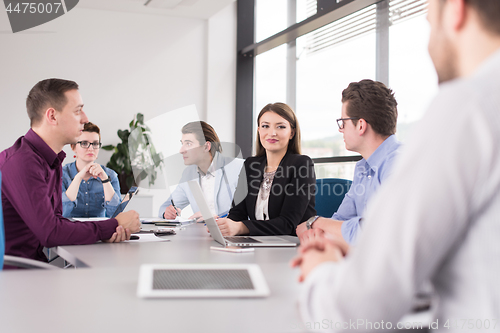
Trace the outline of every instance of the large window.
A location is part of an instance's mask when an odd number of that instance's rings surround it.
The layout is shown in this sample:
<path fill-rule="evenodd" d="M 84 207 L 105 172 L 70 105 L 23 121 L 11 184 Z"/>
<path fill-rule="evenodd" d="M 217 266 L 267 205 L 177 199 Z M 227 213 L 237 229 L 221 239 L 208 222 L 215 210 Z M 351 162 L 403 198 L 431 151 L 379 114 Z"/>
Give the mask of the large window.
<path fill-rule="evenodd" d="M 254 89 L 255 93 L 254 114 L 254 121 L 261 109 L 268 103 L 281 102 L 286 102 L 286 68 L 287 46 L 285 44 L 264 53 L 255 59 L 255 82 Z"/>
<path fill-rule="evenodd" d="M 256 11 L 255 15 L 257 19 L 255 27 L 255 41 L 259 42 L 287 28 L 288 26 L 288 0 L 256 0 L 256 5 L 255 7 Z"/>
<path fill-rule="evenodd" d="M 423 0 L 389 0 L 377 1 L 363 0 L 321 1 L 321 6 L 330 5 L 331 9 L 316 7 L 318 1 L 308 0 L 256 0 L 255 22 L 256 44 L 247 47 L 247 51 L 254 50 L 255 60 L 254 101 L 253 105 L 254 121 L 257 114 L 266 103 L 281 101 L 288 103 L 295 109 L 301 125 L 303 153 L 317 159 L 317 178 L 330 177 L 351 178 L 355 159 L 338 164 L 339 156 L 353 156 L 358 154 L 346 150 L 335 121 L 340 116 L 342 91 L 351 82 L 367 78 L 382 81 L 394 90 L 399 105 L 398 138 L 404 142 L 414 123 L 421 118 L 427 106 L 437 90 L 437 78 L 427 52 L 429 27 L 425 17 L 427 2 Z"/>
<path fill-rule="evenodd" d="M 297 39 L 297 79 L 296 110 L 302 128 L 303 152 L 313 158 L 352 155 L 353 153 L 345 150 L 342 136 L 339 131 L 335 120 L 341 116 L 341 92 L 351 82 L 367 78 L 375 79 L 375 34 L 374 30 L 364 33 L 358 29 L 353 21 L 359 19 L 359 14 L 355 13 L 343 19 L 316 30 Z M 374 6 L 369 6 L 360 16 L 366 16 L 374 12 Z"/>
<path fill-rule="evenodd" d="M 255 41 L 259 42 L 287 28 L 294 23 L 302 21 L 316 13 L 317 0 L 255 0 L 255 15 L 257 19 L 255 27 Z"/>
<path fill-rule="evenodd" d="M 395 91 L 395 95 L 398 102 L 398 128 L 397 133 L 398 139 L 404 142 L 414 123 L 421 118 L 432 98 L 437 92 L 437 76 L 427 51 L 427 47 L 429 32 L 430 29 L 424 14 L 413 18 L 400 23 L 396 21 L 390 28 L 389 79 L 389 86 Z"/>

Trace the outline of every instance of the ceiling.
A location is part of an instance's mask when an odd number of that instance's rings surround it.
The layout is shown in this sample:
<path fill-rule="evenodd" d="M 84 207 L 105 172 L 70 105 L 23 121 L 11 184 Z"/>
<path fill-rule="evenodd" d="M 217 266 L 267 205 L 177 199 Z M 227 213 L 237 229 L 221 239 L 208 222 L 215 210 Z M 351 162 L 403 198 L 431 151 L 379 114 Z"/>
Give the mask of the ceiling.
<path fill-rule="evenodd" d="M 102 10 L 160 15 L 204 19 L 208 19 L 222 9 L 236 0 L 80 0 L 77 6 L 79 8 L 84 8 Z"/>

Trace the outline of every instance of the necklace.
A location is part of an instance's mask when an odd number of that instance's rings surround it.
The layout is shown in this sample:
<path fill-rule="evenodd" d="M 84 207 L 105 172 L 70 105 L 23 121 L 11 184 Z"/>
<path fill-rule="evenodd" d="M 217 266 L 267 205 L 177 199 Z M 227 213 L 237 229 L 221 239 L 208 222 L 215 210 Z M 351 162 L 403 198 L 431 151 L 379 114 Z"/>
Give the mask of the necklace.
<path fill-rule="evenodd" d="M 262 186 L 264 192 L 269 192 L 272 185 L 273 180 L 276 172 L 276 170 L 275 170 L 271 172 L 265 172 L 264 174 Z"/>

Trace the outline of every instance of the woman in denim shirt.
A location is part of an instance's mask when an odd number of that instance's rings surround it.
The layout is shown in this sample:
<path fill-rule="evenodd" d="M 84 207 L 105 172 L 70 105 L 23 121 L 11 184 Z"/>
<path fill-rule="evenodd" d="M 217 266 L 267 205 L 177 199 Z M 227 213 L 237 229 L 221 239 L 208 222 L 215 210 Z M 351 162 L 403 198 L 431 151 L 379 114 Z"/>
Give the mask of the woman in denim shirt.
<path fill-rule="evenodd" d="M 77 144 L 72 144 L 71 147 L 75 154 L 76 161 L 63 166 L 62 191 L 63 213 L 63 217 L 111 217 L 120 203 L 120 187 L 116 172 L 104 166 L 94 162 L 97 158 L 101 144 L 99 127 L 89 122 L 84 125 L 84 128 Z"/>

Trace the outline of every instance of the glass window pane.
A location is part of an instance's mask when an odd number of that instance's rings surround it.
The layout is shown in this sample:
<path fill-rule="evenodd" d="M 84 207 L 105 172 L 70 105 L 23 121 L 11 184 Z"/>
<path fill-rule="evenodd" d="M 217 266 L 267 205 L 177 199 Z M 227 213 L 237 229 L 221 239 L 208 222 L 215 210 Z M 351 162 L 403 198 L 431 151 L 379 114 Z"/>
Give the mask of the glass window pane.
<path fill-rule="evenodd" d="M 300 22 L 317 13 L 317 0 L 296 0 L 297 16 L 296 22 Z"/>
<path fill-rule="evenodd" d="M 255 130 L 253 136 L 254 134 L 253 142 L 255 142 L 256 128 L 256 119 L 261 109 L 269 103 L 281 102 L 286 103 L 286 67 L 287 45 L 284 44 L 257 56 L 255 60 L 255 79 L 254 88 L 255 96 L 253 124 Z"/>
<path fill-rule="evenodd" d="M 255 15 L 256 22 L 255 23 L 255 41 L 259 42 L 285 29 L 294 23 L 302 21 L 311 16 L 316 14 L 317 0 L 256 0 Z M 289 22 L 288 15 L 288 8 L 295 5 L 296 11 L 295 19 Z"/>
<path fill-rule="evenodd" d="M 421 118 L 438 89 L 437 78 L 433 65 L 427 50 L 430 28 L 424 14 L 422 15 L 394 25 L 389 28 L 390 47 L 389 62 L 389 81 L 390 87 L 394 90 L 396 99 L 398 102 L 398 126 L 397 135 L 399 140 L 404 141 L 414 123 Z"/>
<path fill-rule="evenodd" d="M 297 39 L 297 100 L 296 111 L 301 125 L 303 153 L 313 157 L 324 157 L 358 155 L 353 152 L 348 152 L 345 148 L 342 135 L 339 131 L 335 120 L 341 116 L 341 94 L 350 82 L 366 79 L 375 79 L 375 47 L 376 39 L 374 31 L 370 31 L 359 36 L 351 38 L 315 52 L 309 52 L 312 45 L 311 33 Z"/>
<path fill-rule="evenodd" d="M 256 0 L 255 5 L 255 41 L 259 42 L 287 28 L 288 8 L 288 0 Z"/>
<path fill-rule="evenodd" d="M 315 164 L 316 179 L 329 178 L 337 178 L 353 180 L 356 162 L 344 162 L 340 163 L 329 163 Z"/>

